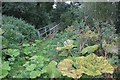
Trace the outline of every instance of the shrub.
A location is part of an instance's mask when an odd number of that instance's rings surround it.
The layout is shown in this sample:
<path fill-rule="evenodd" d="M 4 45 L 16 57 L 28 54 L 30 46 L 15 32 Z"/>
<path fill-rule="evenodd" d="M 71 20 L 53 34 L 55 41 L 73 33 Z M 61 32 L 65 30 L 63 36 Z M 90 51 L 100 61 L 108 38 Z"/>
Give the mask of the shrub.
<path fill-rule="evenodd" d="M 3 36 L 11 43 L 20 42 L 30 40 L 35 40 L 37 36 L 36 35 L 36 31 L 38 30 L 35 30 L 34 26 L 31 25 L 20 19 L 18 19 L 14 17 L 7 16 L 3 16 L 2 19 L 2 28 L 4 32 Z"/>

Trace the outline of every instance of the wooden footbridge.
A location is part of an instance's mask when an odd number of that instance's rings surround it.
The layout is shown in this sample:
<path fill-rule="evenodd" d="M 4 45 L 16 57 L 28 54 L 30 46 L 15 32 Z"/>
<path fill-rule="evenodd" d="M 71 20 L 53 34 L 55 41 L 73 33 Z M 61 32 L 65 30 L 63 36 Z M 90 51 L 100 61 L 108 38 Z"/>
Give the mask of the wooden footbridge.
<path fill-rule="evenodd" d="M 57 23 L 55 22 L 51 24 L 44 27 L 38 29 L 38 35 L 39 39 L 53 38 L 55 36 L 59 29 L 60 25 L 60 23 Z"/>

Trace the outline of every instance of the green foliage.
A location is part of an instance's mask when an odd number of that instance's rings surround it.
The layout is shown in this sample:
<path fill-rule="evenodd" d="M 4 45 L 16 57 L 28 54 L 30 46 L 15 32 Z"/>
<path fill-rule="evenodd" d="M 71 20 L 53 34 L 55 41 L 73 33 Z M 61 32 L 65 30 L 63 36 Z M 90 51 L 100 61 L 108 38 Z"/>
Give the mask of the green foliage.
<path fill-rule="evenodd" d="M 74 78 L 79 78 L 83 76 L 102 77 L 100 76 L 105 75 L 102 73 L 113 73 L 113 67 L 111 67 L 110 62 L 113 66 L 117 61 L 116 67 L 119 63 L 117 58 L 114 59 L 110 57 L 109 59 L 110 63 L 103 57 L 101 57 L 104 56 L 104 50 L 102 54 L 101 52 L 102 50 L 100 47 L 101 43 L 99 41 L 97 42 L 95 41 L 100 40 L 99 37 L 100 34 L 96 31 L 90 30 L 90 28 L 85 26 L 85 25 L 85 23 L 81 21 L 81 26 L 77 27 L 71 26 L 67 27 L 64 32 L 61 32 L 56 35 L 55 38 L 48 40 L 36 40 L 33 42 L 27 43 L 29 42 L 25 42 L 22 44 L 18 45 L 12 44 L 12 47 L 7 49 L 2 49 L 4 57 L 3 55 L 2 59 L 3 61 L 5 60 L 9 61 L 11 69 L 7 76 L 11 77 L 12 78 L 63 78 L 63 76 L 66 76 Z M 104 47 L 109 43 L 110 44 L 116 45 L 116 38 L 110 40 L 104 37 L 106 43 L 101 41 L 103 50 L 107 48 L 108 47 Z M 87 56 L 81 56 L 81 54 L 84 55 L 87 53 L 91 53 Z M 82 26 L 83 26 L 81 31 L 79 28 Z M 11 57 L 7 58 L 5 57 L 9 55 Z M 102 55 L 102 56 L 98 57 L 97 55 Z M 16 69 L 18 69 L 17 67 L 19 66 L 19 70 Z M 92 54 L 94 52 L 96 55 Z M 114 34 L 113 37 L 116 37 Z M 82 68 L 78 67 L 81 66 L 82 66 Z M 79 35 L 79 31 L 81 32 Z M 106 50 L 110 51 L 109 49 Z M 64 62 L 60 61 L 63 60 Z M 105 35 L 104 33 L 103 37 Z M 106 54 L 109 55 L 109 54 L 110 53 Z M 112 27 L 111 30 L 112 32 Z M 114 32 L 114 27 L 113 30 Z M 62 72 L 62 76 L 61 74 Z"/>
<path fill-rule="evenodd" d="M 1 36 L 4 32 L 0 27 L 0 49 L 2 49 L 2 36 Z"/>
<path fill-rule="evenodd" d="M 25 2 L 18 3 L 10 2 L 12 3 L 6 2 L 4 3 L 3 1 L 2 10 L 2 14 L 5 15 L 9 16 L 13 16 L 17 18 L 21 18 L 25 20 L 27 22 L 33 25 L 37 28 L 40 28 L 42 25 L 42 27 L 46 25 L 51 22 L 50 17 L 50 12 L 52 9 L 52 4 L 54 3 L 50 3 L 46 2 L 46 3 L 41 2 L 43 3 L 39 2 L 35 2 L 33 3 L 29 2 L 23 3 Z"/>
<path fill-rule="evenodd" d="M 1 28 L 0 29 L 0 38 L 2 42 L 0 46 L 2 55 L 0 55 L 1 59 L 0 62 L 3 61 L 3 62 L 0 67 L 0 78 L 6 78 L 4 79 L 13 78 L 67 78 L 69 79 L 74 78 L 76 79 L 81 78 L 94 78 L 109 77 L 110 74 L 114 79 L 114 75 L 120 63 L 119 62 L 118 43 L 118 39 L 116 34 L 115 33 L 114 22 L 113 24 L 112 20 L 109 21 L 107 17 L 111 18 L 111 16 L 106 16 L 107 21 L 103 21 L 103 19 L 96 16 L 98 18 L 94 18 L 92 15 L 95 13 L 89 13 L 90 9 L 94 6 L 88 4 L 88 6 L 86 5 L 83 3 L 81 3 L 80 7 L 74 7 L 77 6 L 73 3 L 72 2 L 70 6 L 65 3 L 56 3 L 58 4 L 57 8 L 53 10 L 52 14 L 51 10 L 47 10 L 46 8 L 51 8 L 49 7 L 53 4 L 47 3 L 29 3 L 30 5 L 28 6 L 23 3 L 20 3 L 22 5 L 17 5 L 17 7 L 12 7 L 19 3 L 7 3 L 2 5 L 6 8 L 8 4 L 12 5 L 9 7 L 8 5 L 8 12 L 13 10 L 10 9 L 15 9 L 16 13 L 15 15 L 18 17 L 17 12 L 19 12 L 21 18 L 21 13 L 24 14 L 30 15 L 28 16 L 24 15 L 24 19 L 29 22 L 35 24 L 36 27 L 40 27 L 38 25 L 43 26 L 41 25 L 45 25 L 51 20 L 49 20 L 51 16 L 54 18 L 53 22 L 56 19 L 59 19 L 55 21 L 61 21 L 64 25 L 60 27 L 64 29 L 64 30 L 56 34 L 54 38 L 53 39 L 39 40 L 35 40 L 37 39 L 35 27 L 31 25 L 23 21 L 23 20 L 12 17 L 3 16 L 3 23 Z M 85 16 L 83 10 L 87 10 L 89 11 L 86 11 L 87 16 L 86 14 Z M 107 5 L 106 6 L 110 4 L 111 6 L 111 3 L 106 3 Z M 58 14 L 56 17 L 53 13 Z M 14 12 L 10 12 L 11 15 Z M 50 11 L 51 15 L 50 17 L 49 14 Z M 90 6 L 89 7 L 88 9 L 86 8 L 86 7 Z M 3 14 L 5 9 L 4 7 Z M 83 4 L 85 7 L 85 9 L 84 8 Z M 64 28 L 67 27 L 66 29 Z"/>
<path fill-rule="evenodd" d="M 0 34 L 1 36 L 4 32 L 0 27 Z"/>
<path fill-rule="evenodd" d="M 105 52 L 110 53 L 118 54 L 118 45 L 116 41 L 111 43 L 112 44 L 107 44 L 105 40 L 104 40 L 102 44 L 102 46 L 105 51 Z"/>
<path fill-rule="evenodd" d="M 43 56 L 38 56 L 36 55 L 34 56 L 28 59 L 30 60 L 28 61 L 24 64 L 22 65 L 26 68 L 25 69 L 21 74 L 23 74 L 23 72 L 29 74 L 29 77 L 32 78 L 36 78 L 40 76 L 43 72 L 42 70 L 46 63 L 48 63 L 49 59 L 50 58 L 46 58 Z M 24 76 L 23 77 L 24 79 Z"/>
<path fill-rule="evenodd" d="M 26 70 L 27 71 L 33 71 L 36 67 L 36 65 L 34 64 L 30 64 L 32 65 L 27 65 Z"/>
<path fill-rule="evenodd" d="M 6 54 L 12 56 L 10 57 L 15 57 L 19 55 L 20 53 L 21 52 L 17 49 L 8 49 L 7 51 L 9 52 Z"/>
<path fill-rule="evenodd" d="M 37 78 L 35 77 L 40 76 L 41 72 L 40 74 L 40 71 L 32 71 L 30 74 L 30 78 Z"/>
<path fill-rule="evenodd" d="M 120 58 L 119 60 L 118 56 L 114 55 L 115 56 L 111 56 L 113 57 L 109 59 L 109 61 L 112 65 L 116 66 L 120 64 Z"/>
<path fill-rule="evenodd" d="M 0 66 L 0 78 L 3 78 L 7 76 L 9 72 L 7 72 L 11 70 L 11 67 L 9 66 L 9 62 L 4 62 L 2 63 L 2 66 Z M 0 65 L 1 65 L 1 64 Z"/>
<path fill-rule="evenodd" d="M 56 5 L 56 9 L 53 9 L 52 12 L 52 16 L 53 20 L 58 22 L 59 21 L 61 20 L 61 15 L 68 11 L 69 11 L 70 5 L 66 4 L 63 2 L 59 3 L 56 3 L 57 7 Z"/>
<path fill-rule="evenodd" d="M 84 13 L 83 15 L 87 15 L 88 17 L 87 19 L 89 23 L 90 21 L 89 17 L 92 18 L 93 17 L 97 19 L 105 21 L 111 19 L 113 19 L 114 15 L 115 17 L 116 11 L 115 13 L 116 9 L 116 4 L 111 2 L 109 3 L 105 2 L 107 3 L 98 2 L 94 3 L 95 2 L 91 3 L 93 2 L 89 3 L 83 3 L 81 6 L 81 10 L 80 8 L 81 12 L 85 12 Z"/>
<path fill-rule="evenodd" d="M 57 68 L 56 69 L 57 62 L 55 61 L 51 61 L 47 66 L 43 68 L 44 73 L 50 74 L 49 75 L 49 77 L 52 78 L 59 78 L 61 75 Z"/>
<path fill-rule="evenodd" d="M 13 43 L 14 42 L 15 43 L 24 41 L 29 40 L 35 40 L 37 36 L 36 35 L 36 31 L 34 27 L 35 26 L 30 25 L 24 21 L 23 20 L 12 17 L 3 16 L 2 18 L 3 22 L 2 20 L 3 24 L 2 22 L 2 28 L 4 32 L 3 36 L 10 42 L 8 43 Z"/>

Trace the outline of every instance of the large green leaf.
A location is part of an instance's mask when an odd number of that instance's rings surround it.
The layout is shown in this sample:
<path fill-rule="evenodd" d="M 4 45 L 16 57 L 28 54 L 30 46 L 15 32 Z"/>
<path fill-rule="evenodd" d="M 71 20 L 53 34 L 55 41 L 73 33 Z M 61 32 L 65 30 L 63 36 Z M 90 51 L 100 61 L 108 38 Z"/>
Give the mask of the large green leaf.
<path fill-rule="evenodd" d="M 8 75 L 8 71 L 6 70 L 2 70 L 2 75 L 0 75 L 0 78 L 3 78 Z"/>
<path fill-rule="evenodd" d="M 20 53 L 21 52 L 17 49 L 8 49 L 8 55 L 13 56 L 11 57 L 15 57 L 19 55 Z"/>
<path fill-rule="evenodd" d="M 41 75 L 41 72 L 37 70 L 38 71 L 31 71 L 30 74 L 30 78 L 36 78 L 36 77 Z"/>
<path fill-rule="evenodd" d="M 61 76 L 60 72 L 58 71 L 56 67 L 57 63 L 58 62 L 52 61 L 43 69 L 46 73 L 48 73 L 50 78 L 57 78 Z"/>
<path fill-rule="evenodd" d="M 8 71 L 12 70 L 11 69 L 9 65 L 9 62 L 3 62 L 2 66 L 0 66 L 0 78 L 3 78 L 8 75 Z"/>
<path fill-rule="evenodd" d="M 29 44 L 25 44 L 24 42 L 23 47 L 29 47 L 31 45 Z"/>
<path fill-rule="evenodd" d="M 36 65 L 35 64 L 30 64 L 32 65 L 28 65 L 26 68 L 27 71 L 33 71 L 36 67 Z"/>
<path fill-rule="evenodd" d="M 4 32 L 0 27 L 0 34 L 1 36 Z"/>
<path fill-rule="evenodd" d="M 30 47 L 25 47 L 23 50 L 26 55 L 27 55 L 31 54 L 33 49 Z"/>
<path fill-rule="evenodd" d="M 94 46 L 89 46 L 83 49 L 82 49 L 81 53 L 84 55 L 86 53 L 92 53 L 96 50 L 98 49 L 98 45 L 92 45 Z"/>
<path fill-rule="evenodd" d="M 3 70 L 10 70 L 11 69 L 9 65 L 9 62 L 3 62 L 2 67 Z"/>

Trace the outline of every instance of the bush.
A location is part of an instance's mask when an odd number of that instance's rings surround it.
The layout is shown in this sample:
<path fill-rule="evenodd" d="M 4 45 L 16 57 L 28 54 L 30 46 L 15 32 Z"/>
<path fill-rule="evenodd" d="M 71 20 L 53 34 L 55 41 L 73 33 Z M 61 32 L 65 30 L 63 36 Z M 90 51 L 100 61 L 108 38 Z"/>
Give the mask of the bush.
<path fill-rule="evenodd" d="M 31 25 L 20 19 L 18 19 L 14 17 L 3 16 L 2 18 L 3 22 L 2 20 L 3 24 L 2 22 L 2 28 L 4 32 L 3 37 L 4 35 L 4 39 L 5 38 L 11 43 L 13 43 L 14 41 L 14 43 L 26 41 L 29 40 L 27 41 L 35 40 L 37 38 L 36 34 L 37 30 L 35 30 L 34 26 Z"/>

